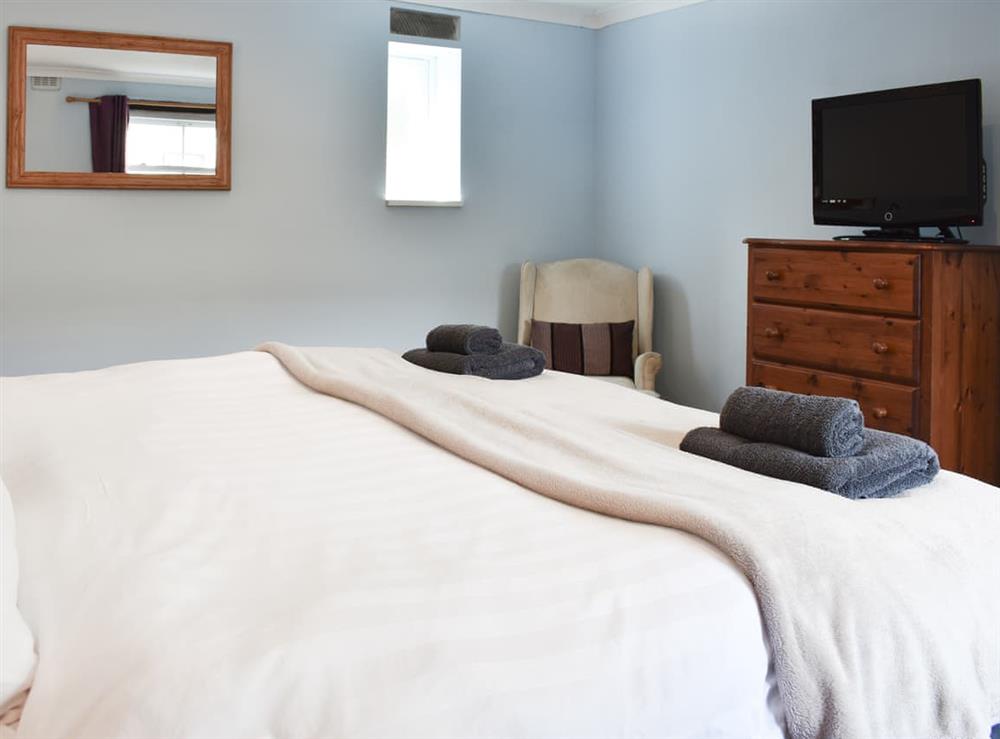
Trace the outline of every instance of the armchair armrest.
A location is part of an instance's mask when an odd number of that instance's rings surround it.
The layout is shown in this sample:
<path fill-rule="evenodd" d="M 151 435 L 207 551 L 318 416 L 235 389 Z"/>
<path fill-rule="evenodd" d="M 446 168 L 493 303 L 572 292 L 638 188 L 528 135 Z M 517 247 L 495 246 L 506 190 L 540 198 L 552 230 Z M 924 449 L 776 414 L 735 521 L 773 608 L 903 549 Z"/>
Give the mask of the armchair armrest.
<path fill-rule="evenodd" d="M 656 378 L 662 366 L 662 355 L 656 352 L 646 352 L 637 356 L 635 363 L 635 385 L 638 390 L 655 393 L 655 384 Z"/>

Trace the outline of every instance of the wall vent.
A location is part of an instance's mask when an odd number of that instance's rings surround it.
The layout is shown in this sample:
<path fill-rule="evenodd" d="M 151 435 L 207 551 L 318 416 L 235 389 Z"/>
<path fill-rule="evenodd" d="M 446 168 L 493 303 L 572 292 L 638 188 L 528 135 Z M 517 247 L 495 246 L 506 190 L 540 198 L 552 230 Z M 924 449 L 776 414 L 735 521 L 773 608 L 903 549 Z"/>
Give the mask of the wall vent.
<path fill-rule="evenodd" d="M 30 81 L 31 85 L 31 89 L 35 90 L 54 91 L 60 90 L 61 86 L 61 78 L 52 76 L 31 76 Z"/>
<path fill-rule="evenodd" d="M 390 30 L 392 34 L 453 41 L 459 41 L 460 20 L 458 16 L 409 10 L 396 8 L 390 8 Z"/>

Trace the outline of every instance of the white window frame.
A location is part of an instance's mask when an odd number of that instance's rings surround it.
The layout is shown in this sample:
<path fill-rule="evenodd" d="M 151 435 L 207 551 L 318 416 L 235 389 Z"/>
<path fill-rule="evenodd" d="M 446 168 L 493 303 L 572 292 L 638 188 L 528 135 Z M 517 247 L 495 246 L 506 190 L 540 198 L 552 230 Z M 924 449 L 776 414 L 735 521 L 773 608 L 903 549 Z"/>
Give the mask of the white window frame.
<path fill-rule="evenodd" d="M 461 48 L 440 43 L 418 43 L 390 40 L 387 49 L 385 202 L 387 206 L 462 207 L 461 104 Z M 415 169 L 431 170 L 437 165 L 433 160 L 419 162 L 399 138 L 405 134 L 400 127 L 406 124 L 393 106 L 394 60 L 405 59 L 424 62 L 428 76 L 428 119 L 425 131 L 415 134 L 442 138 L 431 142 L 436 158 L 443 163 L 438 171 L 449 174 L 435 183 L 419 184 L 414 181 Z M 448 88 L 438 91 L 443 79 Z"/>

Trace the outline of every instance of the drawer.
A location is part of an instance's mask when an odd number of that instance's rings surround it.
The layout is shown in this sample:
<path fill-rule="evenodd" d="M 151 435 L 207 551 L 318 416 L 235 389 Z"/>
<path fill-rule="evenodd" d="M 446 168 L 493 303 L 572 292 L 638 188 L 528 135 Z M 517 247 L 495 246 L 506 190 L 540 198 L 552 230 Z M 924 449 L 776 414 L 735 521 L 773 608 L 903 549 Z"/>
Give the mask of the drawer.
<path fill-rule="evenodd" d="M 888 312 L 906 315 L 918 315 L 919 255 L 902 253 L 803 250 L 768 248 L 756 248 L 752 250 L 750 289 L 753 300 L 840 307 L 877 312 Z"/>
<path fill-rule="evenodd" d="M 907 319 L 761 304 L 756 303 L 751 306 L 751 333 L 749 338 L 753 358 L 768 359 L 785 363 L 913 383 L 918 379 L 919 341 L 919 321 Z"/>
<path fill-rule="evenodd" d="M 916 414 L 918 395 L 917 388 L 904 386 L 828 373 L 759 362 L 752 362 L 747 384 L 758 385 L 803 394 L 853 398 L 858 401 L 864 414 L 866 426 L 890 432 L 912 435 L 917 433 Z"/>

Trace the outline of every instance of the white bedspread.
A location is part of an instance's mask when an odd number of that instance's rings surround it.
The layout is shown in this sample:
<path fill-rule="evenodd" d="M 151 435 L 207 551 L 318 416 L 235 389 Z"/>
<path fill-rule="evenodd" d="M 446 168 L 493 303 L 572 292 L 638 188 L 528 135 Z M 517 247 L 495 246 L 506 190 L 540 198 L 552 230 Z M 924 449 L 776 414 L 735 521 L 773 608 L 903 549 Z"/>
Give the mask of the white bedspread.
<path fill-rule="evenodd" d="M 209 359 L 147 363 L 91 372 L 3 380 L 0 471 L 15 503 L 21 560 L 20 607 L 36 635 L 40 653 L 37 675 L 20 723 L 19 738 L 316 737 L 780 737 L 766 700 L 768 660 L 755 596 L 743 574 L 711 545 L 677 530 L 619 520 L 564 505 L 475 466 L 368 410 L 309 390 L 289 375 L 272 355 L 251 352 Z M 685 429 L 714 421 L 713 415 L 660 402 L 663 442 L 676 446 Z M 601 384 L 551 373 L 551 383 Z"/>

